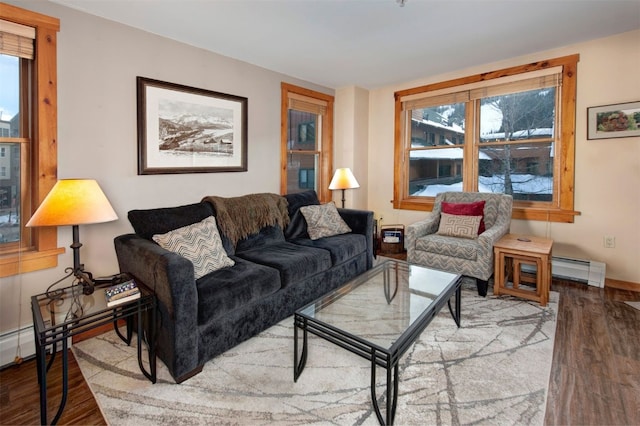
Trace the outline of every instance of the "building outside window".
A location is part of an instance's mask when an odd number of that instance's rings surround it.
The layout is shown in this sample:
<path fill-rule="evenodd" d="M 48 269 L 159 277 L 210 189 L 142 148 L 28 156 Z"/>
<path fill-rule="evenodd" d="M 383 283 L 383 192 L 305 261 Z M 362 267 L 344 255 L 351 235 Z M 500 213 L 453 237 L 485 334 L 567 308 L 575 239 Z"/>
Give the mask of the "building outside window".
<path fill-rule="evenodd" d="M 299 172 L 299 189 L 311 189 L 315 190 L 315 169 L 301 169 Z"/>
<path fill-rule="evenodd" d="M 1 49 L 0 58 L 0 100 L 3 109 L 0 113 L 1 124 L 0 135 L 0 245 L 7 247 L 10 244 L 29 244 L 28 232 L 23 231 L 23 212 L 22 197 L 16 196 L 22 187 L 28 190 L 28 154 L 31 143 L 31 137 L 29 115 L 20 113 L 29 110 L 29 97 L 20 95 L 31 92 L 30 79 L 23 77 L 31 74 L 33 65 L 32 55 L 21 55 L 29 57 L 21 57 L 19 52 Z M 33 40 L 28 41 L 33 47 Z"/>

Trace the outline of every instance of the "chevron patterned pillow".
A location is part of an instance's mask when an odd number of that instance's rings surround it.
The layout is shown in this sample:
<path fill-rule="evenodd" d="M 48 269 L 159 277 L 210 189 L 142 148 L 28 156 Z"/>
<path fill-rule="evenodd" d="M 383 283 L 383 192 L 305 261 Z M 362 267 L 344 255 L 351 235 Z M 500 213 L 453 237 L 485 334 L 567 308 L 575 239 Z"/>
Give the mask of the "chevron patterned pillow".
<path fill-rule="evenodd" d="M 304 217 L 307 223 L 307 232 L 312 240 L 347 233 L 352 231 L 350 227 L 346 224 L 338 212 L 334 202 L 330 202 L 325 204 L 300 207 L 300 211 Z"/>
<path fill-rule="evenodd" d="M 194 266 L 194 274 L 196 280 L 205 275 L 213 271 L 229 266 L 233 266 L 235 262 L 227 256 L 226 252 L 223 247 L 216 223 L 215 217 L 210 216 L 200 222 L 170 231 L 164 234 L 159 234 L 153 235 L 152 239 L 162 247 L 167 250 L 174 252 L 186 258 L 192 262 Z"/>
<path fill-rule="evenodd" d="M 474 216 L 454 215 L 445 213 L 441 213 L 439 228 L 437 232 L 438 235 L 458 237 L 473 239 L 478 238 L 478 230 L 482 216 Z"/>

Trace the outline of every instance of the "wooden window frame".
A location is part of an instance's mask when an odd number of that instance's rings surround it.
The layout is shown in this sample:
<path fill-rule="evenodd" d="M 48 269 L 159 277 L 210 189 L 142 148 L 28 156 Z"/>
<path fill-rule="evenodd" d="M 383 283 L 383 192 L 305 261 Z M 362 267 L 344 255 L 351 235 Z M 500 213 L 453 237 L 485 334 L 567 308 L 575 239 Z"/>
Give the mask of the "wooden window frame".
<path fill-rule="evenodd" d="M 574 216 L 581 214 L 574 210 L 575 162 L 575 143 L 577 66 L 580 56 L 576 54 L 498 70 L 436 83 L 395 92 L 394 162 L 394 193 L 393 204 L 396 209 L 431 211 L 436 197 L 412 197 L 407 194 L 408 182 L 408 150 L 404 145 L 402 99 L 407 97 L 439 91 L 454 91 L 455 87 L 480 84 L 505 77 L 524 76 L 528 73 L 562 66 L 562 84 L 560 88 L 559 120 L 561 129 L 555 152 L 559 159 L 554 166 L 557 178 L 558 198 L 556 205 L 545 205 L 523 201 L 514 201 L 512 217 L 516 219 L 574 223 Z M 475 173 L 474 154 L 474 142 L 468 139 L 470 143 L 465 143 L 465 157 L 463 175 L 465 176 Z M 472 122 L 470 115 L 473 111 L 467 111 L 467 121 Z"/>
<path fill-rule="evenodd" d="M 322 101 L 326 103 L 326 112 L 322 115 L 321 132 L 322 137 L 319 154 L 319 170 L 317 184 L 317 194 L 320 202 L 325 203 L 332 200 L 332 193 L 328 188 L 332 177 L 333 161 L 333 121 L 334 97 L 323 93 L 282 82 L 281 85 L 281 162 L 280 193 L 284 195 L 288 192 L 287 185 L 287 179 L 288 175 L 287 160 L 289 152 L 288 143 L 288 109 L 290 94 L 294 94 Z"/>
<path fill-rule="evenodd" d="M 35 209 L 42 201 L 57 181 L 57 34 L 61 26 L 58 19 L 3 3 L 0 9 L 0 19 L 36 28 L 35 50 L 36 54 L 33 65 L 33 75 L 31 103 L 32 114 L 31 127 L 31 153 L 27 167 L 21 170 L 29 175 L 29 190 L 21 190 L 21 203 L 23 214 L 21 220 L 22 232 L 31 232 L 31 238 L 26 246 L 19 245 L 8 252 L 0 253 L 0 277 L 4 277 L 57 266 L 58 256 L 66 250 L 57 246 L 57 227 L 50 227 L 30 229 L 25 227 L 26 221 Z"/>

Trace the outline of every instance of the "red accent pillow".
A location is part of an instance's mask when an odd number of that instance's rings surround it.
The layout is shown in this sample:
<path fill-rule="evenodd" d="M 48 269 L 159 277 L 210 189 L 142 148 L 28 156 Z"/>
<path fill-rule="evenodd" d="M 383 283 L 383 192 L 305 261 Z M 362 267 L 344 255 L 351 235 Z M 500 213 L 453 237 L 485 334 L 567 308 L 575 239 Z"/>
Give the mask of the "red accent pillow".
<path fill-rule="evenodd" d="M 476 201 L 478 202 L 466 203 L 457 203 L 441 202 L 441 211 L 448 214 L 470 216 L 482 216 L 478 231 L 478 235 L 482 234 L 485 231 L 484 214 L 485 201 Z"/>

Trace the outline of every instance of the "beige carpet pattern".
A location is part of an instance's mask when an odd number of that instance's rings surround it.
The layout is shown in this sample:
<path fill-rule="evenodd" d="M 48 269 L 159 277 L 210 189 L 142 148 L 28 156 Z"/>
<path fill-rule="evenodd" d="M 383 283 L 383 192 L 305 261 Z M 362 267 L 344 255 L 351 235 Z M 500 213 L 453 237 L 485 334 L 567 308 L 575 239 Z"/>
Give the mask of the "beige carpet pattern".
<path fill-rule="evenodd" d="M 310 337 L 307 366 L 296 384 L 293 380 L 293 321 L 291 317 L 207 363 L 202 373 L 178 385 L 173 382 L 162 362 L 158 361 L 158 382 L 153 386 L 138 370 L 135 344 L 129 348 L 111 332 L 77 344 L 73 348 L 83 373 L 109 424 L 138 426 L 163 424 L 298 425 L 378 425 L 370 400 L 370 365 L 367 361 L 315 336 Z M 558 293 L 552 292 L 547 307 L 507 296 L 482 298 L 477 295 L 474 285 L 464 284 L 462 300 L 462 327 L 458 330 L 446 307 L 432 322 L 402 358 L 396 424 L 403 425 L 515 424 L 543 425 L 555 333 Z M 385 370 L 378 369 L 379 385 Z M 383 387 L 378 385 L 378 394 L 383 395 Z"/>

